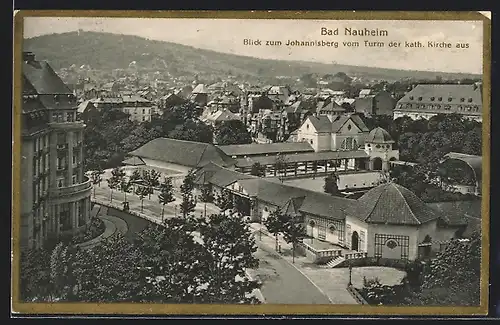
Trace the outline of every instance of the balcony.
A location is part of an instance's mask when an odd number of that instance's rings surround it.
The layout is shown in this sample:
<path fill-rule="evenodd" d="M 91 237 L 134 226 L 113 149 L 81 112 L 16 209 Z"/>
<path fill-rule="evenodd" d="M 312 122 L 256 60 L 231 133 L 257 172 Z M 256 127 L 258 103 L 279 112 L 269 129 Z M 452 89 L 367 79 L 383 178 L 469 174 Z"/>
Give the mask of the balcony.
<path fill-rule="evenodd" d="M 56 129 L 68 130 L 73 129 L 80 129 L 85 127 L 85 125 L 83 121 L 76 121 L 74 122 L 66 122 L 54 123 L 56 122 L 49 123 L 49 127 Z"/>
<path fill-rule="evenodd" d="M 63 143 L 61 144 L 57 144 L 56 148 L 59 150 L 63 150 L 68 148 L 68 144 L 67 143 Z"/>
<path fill-rule="evenodd" d="M 65 187 L 51 189 L 50 192 L 51 197 L 57 197 L 74 195 L 91 189 L 91 184 L 90 179 L 84 176 L 84 181 L 81 183 Z"/>

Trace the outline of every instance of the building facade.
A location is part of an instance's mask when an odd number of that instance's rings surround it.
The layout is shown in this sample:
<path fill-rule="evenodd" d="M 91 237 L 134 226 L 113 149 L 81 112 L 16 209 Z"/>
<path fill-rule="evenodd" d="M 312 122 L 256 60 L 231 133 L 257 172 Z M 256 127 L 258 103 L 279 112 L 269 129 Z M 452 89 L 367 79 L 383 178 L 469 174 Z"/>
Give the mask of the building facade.
<path fill-rule="evenodd" d="M 90 221 L 90 208 L 91 182 L 83 173 L 83 131 L 85 124 L 77 118 L 78 100 L 46 62 L 37 61 L 33 53 L 26 51 L 23 55 L 23 86 L 21 164 L 21 247 L 41 247 L 47 239 L 77 232 L 85 228 Z"/>
<path fill-rule="evenodd" d="M 394 119 L 404 116 L 408 116 L 413 119 L 417 119 L 421 118 L 428 119 L 438 114 L 448 114 L 453 113 L 461 115 L 466 118 L 472 119 L 481 122 L 482 120 L 482 88 L 480 83 L 471 85 L 449 84 L 421 84 L 417 85 L 403 97 L 399 100 L 394 111 Z"/>

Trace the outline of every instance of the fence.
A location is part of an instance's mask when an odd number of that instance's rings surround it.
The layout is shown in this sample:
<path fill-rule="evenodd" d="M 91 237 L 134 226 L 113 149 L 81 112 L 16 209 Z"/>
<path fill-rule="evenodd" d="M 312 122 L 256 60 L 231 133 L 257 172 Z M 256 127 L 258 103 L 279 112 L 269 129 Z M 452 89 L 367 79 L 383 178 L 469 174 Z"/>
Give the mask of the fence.
<path fill-rule="evenodd" d="M 368 303 L 362 296 L 356 288 L 351 285 L 347 285 L 347 290 L 351 295 L 358 303 L 358 304 L 367 305 L 368 305 Z"/>
<path fill-rule="evenodd" d="M 128 210 L 124 212 L 126 212 L 134 216 L 147 220 L 151 222 L 159 225 L 163 225 L 161 221 L 155 218 L 149 216 L 145 214 L 141 213 L 132 210 Z M 111 208 L 122 211 L 124 211 L 122 206 L 105 201 L 102 200 L 98 198 L 91 198 L 91 201 L 102 206 L 107 206 L 105 207 Z"/>

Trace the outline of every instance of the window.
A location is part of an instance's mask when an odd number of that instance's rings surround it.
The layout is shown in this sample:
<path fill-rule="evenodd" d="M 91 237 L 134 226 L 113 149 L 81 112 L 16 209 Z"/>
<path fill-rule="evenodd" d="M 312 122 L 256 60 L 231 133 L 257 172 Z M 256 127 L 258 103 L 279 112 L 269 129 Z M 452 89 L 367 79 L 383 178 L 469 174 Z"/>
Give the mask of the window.
<path fill-rule="evenodd" d="M 59 220 L 61 228 L 64 231 L 69 230 L 73 227 L 71 226 L 70 211 L 70 204 L 68 203 L 64 203 L 66 204 L 61 204 L 59 207 Z"/>
<path fill-rule="evenodd" d="M 452 100 L 452 98 L 450 96 L 448 99 L 448 102 L 451 102 Z"/>
<path fill-rule="evenodd" d="M 409 99 L 412 100 L 415 98 L 412 96 L 410 96 Z"/>
<path fill-rule="evenodd" d="M 451 109 L 451 105 L 444 105 L 444 109 L 446 110 L 450 110 Z"/>
<path fill-rule="evenodd" d="M 352 130 L 352 126 L 349 124 L 347 128 L 350 132 L 351 128 Z"/>
<path fill-rule="evenodd" d="M 375 234 L 375 257 L 383 257 L 382 254 L 385 246 L 389 249 L 400 249 L 401 255 L 401 259 L 407 260 L 409 256 L 409 236 L 405 236 L 384 234 Z"/>
<path fill-rule="evenodd" d="M 144 108 L 142 111 L 142 114 L 145 114 L 146 112 L 146 110 Z"/>
<path fill-rule="evenodd" d="M 313 144 L 313 140 L 311 138 L 310 143 L 312 146 Z"/>
<path fill-rule="evenodd" d="M 358 148 L 358 144 L 355 138 L 350 137 L 345 139 L 344 139 L 341 144 L 341 150 L 354 150 Z"/>
<path fill-rule="evenodd" d="M 57 180 L 57 184 L 58 188 L 64 187 L 64 180 L 65 179 L 61 178 Z"/>
<path fill-rule="evenodd" d="M 73 165 L 77 164 L 77 155 L 74 154 L 72 157 L 72 161 Z"/>
<path fill-rule="evenodd" d="M 66 121 L 69 122 L 73 122 L 74 120 L 74 114 L 72 113 L 66 113 Z"/>
<path fill-rule="evenodd" d="M 442 101 L 442 97 L 438 97 L 438 101 Z"/>
<path fill-rule="evenodd" d="M 422 99 L 422 97 L 418 97 L 418 100 L 421 101 Z"/>
<path fill-rule="evenodd" d="M 431 97 L 430 100 L 433 101 L 435 100 L 435 97 Z"/>
<path fill-rule="evenodd" d="M 472 102 L 472 98 L 469 98 L 468 101 L 470 104 Z"/>
<path fill-rule="evenodd" d="M 72 178 L 72 183 L 73 185 L 77 184 L 77 175 L 73 175 Z"/>
<path fill-rule="evenodd" d="M 465 98 L 461 98 L 460 101 L 463 102 L 465 101 Z"/>

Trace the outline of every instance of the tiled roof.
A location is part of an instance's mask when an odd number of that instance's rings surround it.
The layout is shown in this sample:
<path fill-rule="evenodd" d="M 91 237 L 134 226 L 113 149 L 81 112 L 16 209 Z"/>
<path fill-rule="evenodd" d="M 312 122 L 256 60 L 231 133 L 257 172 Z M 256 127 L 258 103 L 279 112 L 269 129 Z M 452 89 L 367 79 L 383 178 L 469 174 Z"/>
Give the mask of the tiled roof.
<path fill-rule="evenodd" d="M 283 213 L 289 216 L 299 216 L 301 215 L 300 208 L 305 198 L 306 197 L 291 197 L 285 204 L 281 209 L 282 213 Z"/>
<path fill-rule="evenodd" d="M 370 132 L 365 140 L 365 142 L 374 143 L 394 143 L 391 136 L 390 135 L 386 130 L 380 127 L 378 127 L 374 129 L 370 131 Z"/>
<path fill-rule="evenodd" d="M 332 128 L 332 123 L 328 117 L 323 115 L 319 115 L 321 116 L 309 116 L 308 119 L 316 130 L 316 131 L 320 133 L 323 132 L 331 132 Z"/>
<path fill-rule="evenodd" d="M 358 150 L 354 151 L 335 151 L 313 152 L 299 153 L 295 154 L 283 155 L 287 163 L 305 162 L 328 160 L 343 159 L 352 158 L 367 158 L 368 154 L 362 150 Z M 262 156 L 243 158 L 236 158 L 236 167 L 244 168 L 251 167 L 254 163 L 258 162 L 262 165 L 270 165 L 276 163 L 276 155 L 268 156 Z"/>
<path fill-rule="evenodd" d="M 409 190 L 397 184 L 391 182 L 377 186 L 366 193 L 357 200 L 357 204 L 348 208 L 347 213 L 369 223 L 397 224 L 402 225 L 420 225 L 439 218 L 446 220 L 446 217 L 428 206 L 413 193 Z"/>
<path fill-rule="evenodd" d="M 157 138 L 147 143 L 134 151 L 130 152 L 130 155 L 150 159 L 192 167 L 201 167 L 211 162 L 215 163 L 222 166 L 229 166 L 234 165 L 234 160 L 227 156 L 218 148 L 211 144 L 165 138 Z"/>
<path fill-rule="evenodd" d="M 257 155 L 260 154 L 271 154 L 293 152 L 314 152 L 314 149 L 307 143 L 271 143 L 269 144 L 253 144 L 231 145 L 226 145 L 218 146 L 225 154 L 231 157 L 232 156 Z"/>
<path fill-rule="evenodd" d="M 482 105 L 482 99 L 481 88 L 474 85 L 444 84 L 419 84 L 405 95 L 404 97 L 400 99 L 398 103 L 411 103 L 434 104 L 453 104 L 476 105 Z"/>
<path fill-rule="evenodd" d="M 333 121 L 332 126 L 332 132 L 336 133 L 337 132 L 341 129 L 344 124 L 349 120 L 352 120 L 355 125 L 363 132 L 368 132 L 369 130 L 365 124 L 359 116 L 360 115 L 353 114 L 350 114 L 346 115 L 341 115 L 337 120 Z"/>
<path fill-rule="evenodd" d="M 72 94 L 72 92 L 64 83 L 47 62 L 43 61 L 33 61 L 29 63 L 23 62 L 23 74 L 26 79 L 29 83 L 36 91 L 39 95 L 48 94 Z"/>

